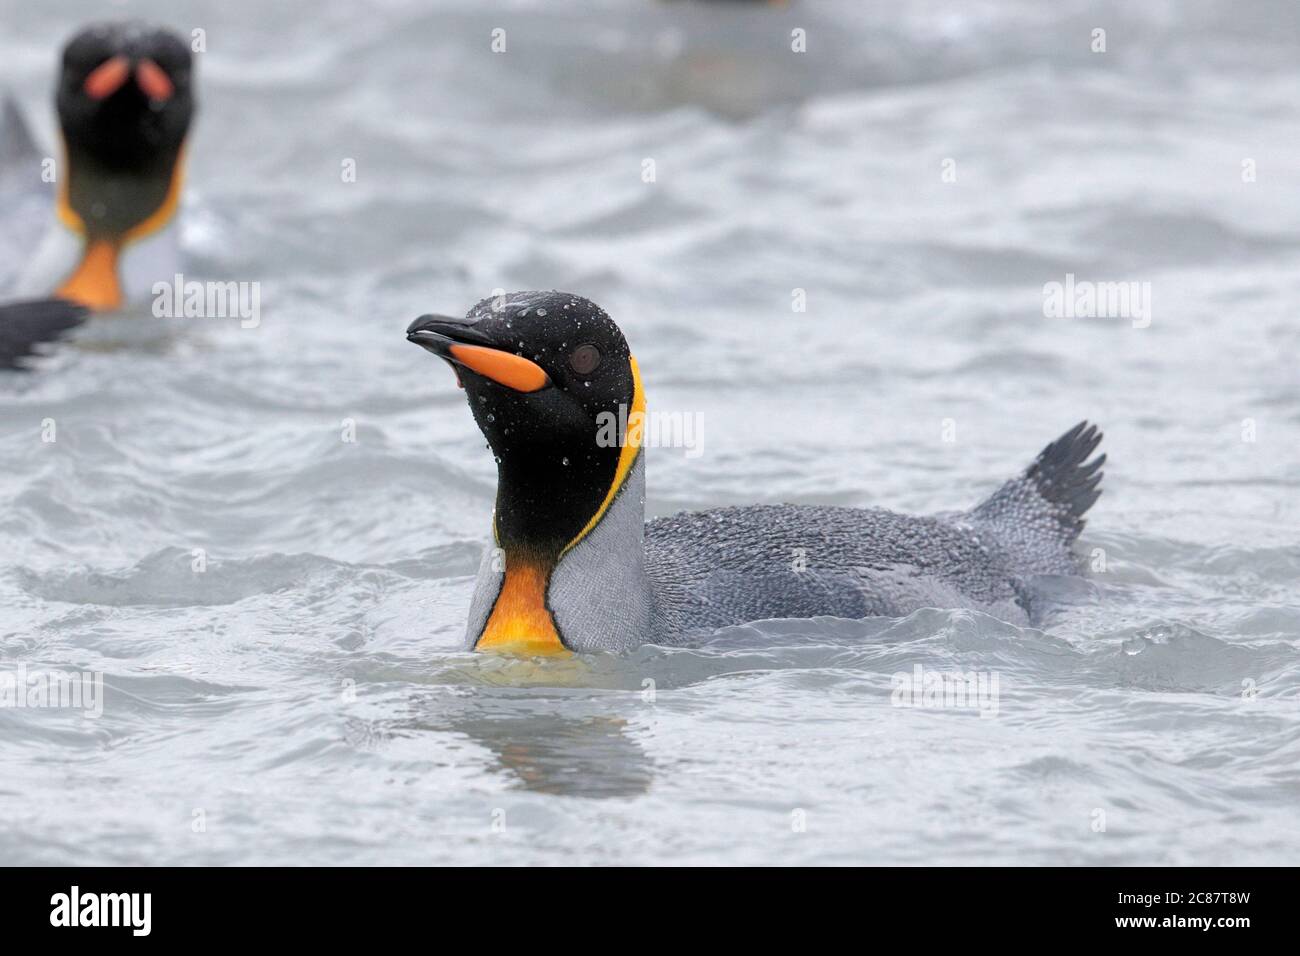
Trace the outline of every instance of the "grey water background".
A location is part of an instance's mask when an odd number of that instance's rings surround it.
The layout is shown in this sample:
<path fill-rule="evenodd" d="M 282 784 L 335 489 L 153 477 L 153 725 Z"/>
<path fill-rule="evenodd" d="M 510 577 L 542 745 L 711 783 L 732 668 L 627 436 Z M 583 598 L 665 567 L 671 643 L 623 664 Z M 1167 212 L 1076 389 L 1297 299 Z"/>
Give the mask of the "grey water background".
<path fill-rule="evenodd" d="M 28 376 L 0 376 L 0 669 L 103 671 L 102 717 L 62 709 L 0 709 L 0 863 L 1295 863 L 1300 845 L 1300 125 L 1300 17 L 1292 1 L 796 3 L 783 8 L 650 2 L 488 3 L 23 2 L 0 0 L 0 78 L 52 140 L 51 94 L 58 44 L 86 19 L 134 14 L 206 34 L 186 204 L 187 277 L 261 282 L 261 327 L 226 319 L 100 318 Z M 593 297 L 623 326 L 640 361 L 651 408 L 701 416 L 702 451 L 651 450 L 650 513 L 755 501 L 832 503 L 920 512 L 969 507 L 1080 418 L 1101 423 L 1111 464 L 1080 548 L 1106 565 L 1087 580 L 1051 582 L 1061 609 L 1040 631 L 974 613 L 925 610 L 900 620 L 766 622 L 727 631 L 703 646 L 549 663 L 482 658 L 462 651 L 463 619 L 494 493 L 494 465 L 445 366 L 403 341 L 406 322 L 424 311 L 460 312 L 492 290 L 554 287 Z M 1153 320 L 1044 317 L 1043 285 L 1077 279 L 1151 283 Z M 998 712 L 893 707 L 892 677 L 915 668 L 997 675 Z M 807 53 L 790 51 L 793 28 L 807 30 Z M 1095 27 L 1107 30 L 1107 53 L 1089 50 Z M 506 53 L 490 52 L 493 29 L 506 30 Z"/>

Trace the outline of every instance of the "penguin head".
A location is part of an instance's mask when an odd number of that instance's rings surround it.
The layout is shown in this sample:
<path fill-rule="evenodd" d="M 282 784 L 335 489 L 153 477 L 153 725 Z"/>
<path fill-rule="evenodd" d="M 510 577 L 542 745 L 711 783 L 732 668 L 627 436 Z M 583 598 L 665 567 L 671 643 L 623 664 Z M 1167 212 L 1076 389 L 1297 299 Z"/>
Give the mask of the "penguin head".
<path fill-rule="evenodd" d="M 417 319 L 407 329 L 407 339 L 449 362 L 467 395 L 472 413 L 498 463 L 499 481 L 496 520 L 497 542 L 507 550 L 513 546 L 552 559 L 586 533 L 617 490 L 636 454 L 635 439 L 629 442 L 628 419 L 644 406 L 636 365 L 622 332 L 604 310 L 585 298 L 563 292 L 520 292 L 482 300 L 462 319 L 428 314 Z"/>
<path fill-rule="evenodd" d="M 71 162 L 91 162 L 108 173 L 148 174 L 152 171 L 169 174 L 189 128 L 195 107 L 191 83 L 192 61 L 188 45 L 172 31 L 135 22 L 111 22 L 86 27 L 70 39 L 64 49 L 56 100 L 60 124 Z"/>

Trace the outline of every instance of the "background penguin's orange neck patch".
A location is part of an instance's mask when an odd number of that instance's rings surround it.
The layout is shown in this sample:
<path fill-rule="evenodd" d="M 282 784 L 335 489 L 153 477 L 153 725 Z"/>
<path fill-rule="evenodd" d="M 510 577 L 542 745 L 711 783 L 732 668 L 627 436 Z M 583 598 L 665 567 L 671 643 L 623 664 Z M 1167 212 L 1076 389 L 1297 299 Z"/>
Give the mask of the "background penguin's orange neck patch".
<path fill-rule="evenodd" d="M 68 279 L 57 289 L 56 296 L 81 304 L 95 311 L 105 311 L 122 307 L 123 297 L 117 269 L 119 252 L 118 245 L 107 240 L 94 240 L 88 244 L 80 264 Z"/>
<path fill-rule="evenodd" d="M 179 207 L 184 177 L 184 152 L 183 148 L 176 158 L 166 192 L 157 208 L 121 235 L 106 233 L 96 234 L 88 229 L 85 220 L 70 204 L 68 177 L 64 177 L 56 202 L 56 212 L 60 221 L 70 230 L 86 238 L 86 245 L 81 262 L 55 293 L 59 297 L 76 302 L 96 311 L 107 311 L 121 308 L 125 301 L 125 294 L 120 282 L 118 266 L 122 250 L 129 245 L 160 231 L 173 220 Z"/>
<path fill-rule="evenodd" d="M 480 651 L 526 655 L 554 655 L 571 653 L 564 647 L 546 604 L 546 594 L 551 569 L 538 562 L 512 558 L 507 554 L 505 576 L 501 590 L 475 648 Z"/>
<path fill-rule="evenodd" d="M 171 223 L 179 208 L 184 182 L 185 160 L 185 147 L 182 143 L 174 161 L 165 191 L 155 205 L 151 205 L 151 211 L 144 211 L 139 214 L 138 221 L 116 234 L 100 232 L 96 233 L 89 229 L 83 214 L 73 207 L 70 184 L 74 174 L 70 173 L 63 177 L 57 193 L 55 210 L 58 220 L 69 230 L 78 235 L 115 238 L 122 246 L 149 237 Z M 64 150 L 65 164 L 71 167 L 72 163 L 65 144 Z"/>
<path fill-rule="evenodd" d="M 159 231 L 172 221 L 179 208 L 184 179 L 184 166 L 185 154 L 183 146 L 174 165 L 166 194 L 160 206 L 150 215 L 127 232 L 124 237 L 124 243 L 136 242 Z"/>

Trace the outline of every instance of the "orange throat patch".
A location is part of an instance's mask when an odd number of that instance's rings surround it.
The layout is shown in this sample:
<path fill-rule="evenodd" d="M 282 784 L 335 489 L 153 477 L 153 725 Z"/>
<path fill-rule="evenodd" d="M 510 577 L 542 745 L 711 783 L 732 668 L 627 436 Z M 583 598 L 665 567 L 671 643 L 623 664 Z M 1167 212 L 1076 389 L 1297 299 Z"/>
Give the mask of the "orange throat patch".
<path fill-rule="evenodd" d="M 118 275 L 119 248 L 116 244 L 107 240 L 95 240 L 88 244 L 80 264 L 67 280 L 56 291 L 57 296 L 77 303 L 96 311 L 106 311 L 119 308 L 123 303 L 123 294 Z"/>
<path fill-rule="evenodd" d="M 546 593 L 551 570 L 539 564 L 507 556 L 504 582 L 475 649 L 479 651 L 523 655 L 558 655 L 572 653 L 563 645 L 546 602 Z"/>
<path fill-rule="evenodd" d="M 508 654 L 531 655 L 559 655 L 572 653 L 563 643 L 546 602 L 547 591 L 554 566 L 506 554 L 505 580 L 482 632 L 474 646 L 474 650 Z M 643 422 L 646 407 L 638 365 L 634 357 L 628 356 L 633 382 L 633 399 L 614 477 L 606 495 L 589 521 L 561 552 L 561 557 L 583 540 L 602 520 L 625 483 L 640 454 Z"/>
<path fill-rule="evenodd" d="M 184 177 L 184 146 L 175 160 L 165 196 L 158 208 L 120 237 L 87 239 L 81 262 L 56 291 L 55 296 L 81 304 L 94 311 L 111 311 L 122 307 L 126 299 L 119 276 L 119 259 L 125 248 L 162 230 L 174 219 L 179 207 Z M 80 236 L 87 236 L 86 224 L 70 204 L 68 178 L 64 175 L 56 203 L 56 215 L 65 227 Z"/>

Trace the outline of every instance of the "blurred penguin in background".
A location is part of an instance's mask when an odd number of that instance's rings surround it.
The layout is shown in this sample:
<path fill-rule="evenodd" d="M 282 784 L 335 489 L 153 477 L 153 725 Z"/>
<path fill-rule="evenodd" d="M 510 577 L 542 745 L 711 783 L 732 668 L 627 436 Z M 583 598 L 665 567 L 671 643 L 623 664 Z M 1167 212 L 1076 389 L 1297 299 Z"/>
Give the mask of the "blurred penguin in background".
<path fill-rule="evenodd" d="M 0 111 L 0 193 L 16 214 L 5 226 L 10 268 L 0 267 L 0 289 L 21 301 L 0 306 L 0 367 L 18 365 L 38 344 L 57 338 L 92 312 L 110 311 L 150 298 L 155 281 L 169 281 L 180 270 L 179 213 L 186 141 L 195 108 L 190 48 L 175 32 L 135 22 L 94 24 L 78 32 L 64 47 L 56 99 L 63 162 L 49 176 L 50 159 L 42 155 L 17 106 L 7 100 Z M 40 188 L 52 178 L 56 186 L 52 211 Z M 28 223 L 33 208 L 43 208 L 42 223 Z"/>

